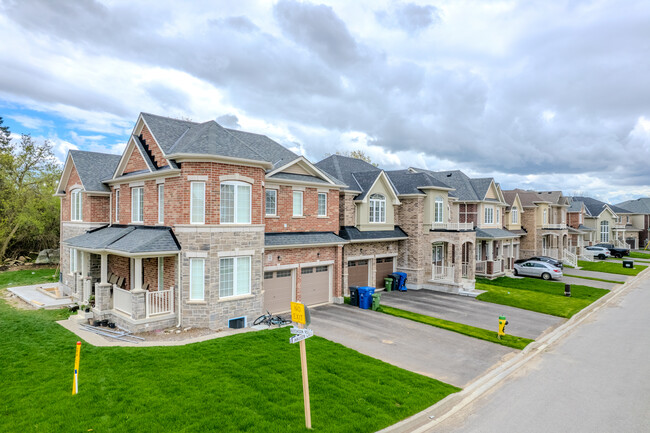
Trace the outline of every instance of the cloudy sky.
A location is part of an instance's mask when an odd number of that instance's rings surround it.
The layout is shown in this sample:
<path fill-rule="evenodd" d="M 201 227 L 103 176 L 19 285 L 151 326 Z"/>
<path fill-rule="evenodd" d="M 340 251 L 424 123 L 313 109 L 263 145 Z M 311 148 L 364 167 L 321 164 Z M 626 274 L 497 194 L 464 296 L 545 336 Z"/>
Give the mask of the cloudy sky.
<path fill-rule="evenodd" d="M 226 126 L 262 133 L 317 162 L 328 152 L 362 149 L 385 169 L 419 166 L 435 170 L 460 169 L 474 176 L 494 176 L 503 188 L 561 189 L 567 194 L 578 192 L 614 202 L 650 194 L 650 3 L 646 1 L 467 1 L 407 2 L 375 0 L 335 1 L 215 1 L 207 2 L 92 0 L 0 0 L 0 115 L 13 132 L 51 140 L 61 160 L 69 148 L 120 153 L 140 111 L 201 121 L 214 119 Z"/>

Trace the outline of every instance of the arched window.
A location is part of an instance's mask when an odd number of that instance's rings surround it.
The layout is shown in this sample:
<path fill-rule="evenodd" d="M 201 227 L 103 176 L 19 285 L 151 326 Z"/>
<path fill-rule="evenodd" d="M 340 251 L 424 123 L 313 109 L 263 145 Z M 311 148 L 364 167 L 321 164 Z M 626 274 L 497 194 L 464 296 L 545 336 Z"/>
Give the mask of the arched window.
<path fill-rule="evenodd" d="M 79 188 L 71 191 L 71 221 L 82 221 L 82 192 Z"/>
<path fill-rule="evenodd" d="M 225 223 L 238 224 L 251 224 L 251 185 L 246 183 L 235 181 L 227 181 L 220 184 L 220 221 L 223 225 Z"/>
<path fill-rule="evenodd" d="M 517 224 L 518 222 L 518 208 L 514 207 L 513 207 L 511 211 L 511 221 L 513 224 Z"/>
<path fill-rule="evenodd" d="M 385 223 L 386 219 L 385 211 L 386 205 L 386 200 L 384 196 L 380 194 L 371 194 L 369 202 L 370 206 L 369 223 Z"/>
<path fill-rule="evenodd" d="M 443 212 L 444 201 L 443 201 L 442 197 L 436 197 L 434 205 L 434 222 L 437 223 L 441 223 L 444 221 Z"/>
<path fill-rule="evenodd" d="M 601 242 L 609 242 L 609 222 L 607 221 L 602 221 L 600 225 L 601 231 Z"/>

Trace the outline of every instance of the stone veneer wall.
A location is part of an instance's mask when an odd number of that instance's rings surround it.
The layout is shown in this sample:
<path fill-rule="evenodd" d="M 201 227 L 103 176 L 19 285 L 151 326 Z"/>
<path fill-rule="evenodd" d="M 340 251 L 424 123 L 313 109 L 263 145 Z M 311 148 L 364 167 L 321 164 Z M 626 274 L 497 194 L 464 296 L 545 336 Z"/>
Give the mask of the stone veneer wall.
<path fill-rule="evenodd" d="M 230 227 L 203 226 L 199 227 L 180 226 L 175 228 L 176 235 L 183 249 L 180 268 L 182 276 L 181 280 L 182 298 L 181 305 L 183 326 L 207 327 L 216 329 L 228 327 L 228 319 L 244 316 L 250 322 L 262 313 L 263 305 L 262 282 L 263 275 L 264 225 L 254 225 L 252 226 Z M 220 299 L 219 294 L 219 258 L 240 255 L 247 255 L 251 251 L 251 291 L 249 295 Z M 205 261 L 205 282 L 204 301 L 189 301 L 189 293 L 190 257 L 203 254 Z"/>

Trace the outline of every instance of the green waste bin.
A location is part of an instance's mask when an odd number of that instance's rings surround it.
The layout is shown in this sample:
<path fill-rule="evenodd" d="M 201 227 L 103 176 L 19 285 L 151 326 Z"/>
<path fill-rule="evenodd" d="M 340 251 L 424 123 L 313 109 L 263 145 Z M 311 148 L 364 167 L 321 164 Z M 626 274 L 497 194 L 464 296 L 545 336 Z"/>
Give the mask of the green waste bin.
<path fill-rule="evenodd" d="M 371 308 L 373 311 L 377 311 L 379 309 L 380 303 L 380 293 L 375 293 L 373 294 L 372 295 L 372 304 Z"/>
<path fill-rule="evenodd" d="M 385 291 L 390 292 L 392 289 L 393 278 L 389 277 L 385 278 L 384 277 L 385 285 Z"/>

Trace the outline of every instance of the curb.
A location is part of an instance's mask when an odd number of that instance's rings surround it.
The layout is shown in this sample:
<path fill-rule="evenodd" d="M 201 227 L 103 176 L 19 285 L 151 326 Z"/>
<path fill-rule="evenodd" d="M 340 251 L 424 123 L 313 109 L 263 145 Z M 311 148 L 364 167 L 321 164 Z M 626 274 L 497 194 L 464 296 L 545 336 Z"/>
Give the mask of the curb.
<path fill-rule="evenodd" d="M 633 278 L 618 286 L 609 293 L 586 307 L 560 326 L 529 345 L 516 355 L 478 378 L 458 393 L 450 395 L 432 406 L 397 423 L 383 429 L 378 433 L 424 433 L 458 412 L 465 407 L 501 383 L 506 378 L 543 352 L 551 345 L 567 335 L 588 318 L 617 299 L 623 294 L 637 286 L 650 275 L 650 266 Z"/>

